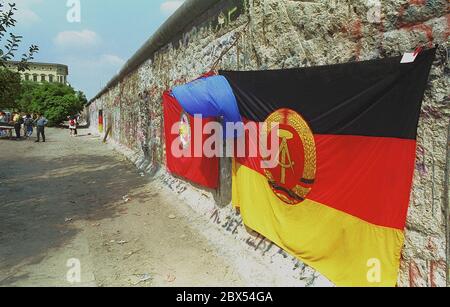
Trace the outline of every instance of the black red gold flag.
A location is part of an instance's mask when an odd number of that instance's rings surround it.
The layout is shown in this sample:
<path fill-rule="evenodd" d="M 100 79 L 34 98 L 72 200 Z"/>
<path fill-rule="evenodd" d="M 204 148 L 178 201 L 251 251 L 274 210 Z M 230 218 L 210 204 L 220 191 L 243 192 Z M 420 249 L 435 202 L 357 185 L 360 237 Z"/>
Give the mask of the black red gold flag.
<path fill-rule="evenodd" d="M 246 72 L 226 71 L 220 72 L 229 82 L 236 98 L 239 111 L 244 122 L 262 122 L 279 124 L 279 151 L 276 168 L 262 169 L 261 157 L 237 157 L 234 162 L 233 187 L 233 204 L 239 208 L 245 224 L 274 242 L 323 274 L 338 286 L 396 286 L 415 163 L 417 128 L 424 94 L 435 53 L 433 48 L 420 54 L 413 63 L 401 64 L 400 57 L 327 66 L 296 69 Z M 254 142 L 247 133 L 246 143 Z"/>

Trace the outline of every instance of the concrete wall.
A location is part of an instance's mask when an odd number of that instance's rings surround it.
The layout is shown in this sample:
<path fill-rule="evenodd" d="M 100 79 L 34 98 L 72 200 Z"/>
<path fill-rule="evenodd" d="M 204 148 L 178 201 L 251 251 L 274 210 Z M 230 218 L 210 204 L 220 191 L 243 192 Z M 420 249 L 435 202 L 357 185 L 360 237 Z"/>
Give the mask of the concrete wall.
<path fill-rule="evenodd" d="M 104 110 L 105 128 L 112 127 L 112 141 L 133 152 L 133 160 L 141 168 L 154 173 L 158 170 L 157 177 L 190 204 L 198 214 L 206 216 L 226 233 L 252 250 L 264 261 L 279 263 L 301 285 L 315 285 L 323 283 L 323 277 L 258 236 L 247 231 L 239 217 L 230 207 L 230 160 L 221 160 L 222 185 L 219 191 L 205 191 L 164 173 L 165 161 L 161 93 L 174 85 L 189 81 L 210 70 L 217 61 L 217 69 L 248 70 L 290 68 L 349 62 L 397 55 L 415 49 L 419 44 L 428 47 L 440 44 L 436 61 L 433 67 L 420 121 L 416 171 L 408 221 L 399 285 L 404 286 L 446 286 L 448 282 L 449 265 L 448 150 L 449 138 L 448 45 L 450 18 L 447 0 L 327 0 L 306 1 L 244 0 L 224 1 L 213 7 L 194 25 L 182 35 L 152 56 L 137 70 L 133 72 L 91 104 L 90 109 L 91 127 L 96 128 L 98 110 Z"/>

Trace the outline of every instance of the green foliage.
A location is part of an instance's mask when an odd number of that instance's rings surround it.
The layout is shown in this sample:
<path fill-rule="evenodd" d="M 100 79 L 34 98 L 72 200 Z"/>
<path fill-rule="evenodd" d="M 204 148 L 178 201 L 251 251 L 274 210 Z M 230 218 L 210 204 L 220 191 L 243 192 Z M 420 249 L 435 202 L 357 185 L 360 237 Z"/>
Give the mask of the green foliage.
<path fill-rule="evenodd" d="M 14 16 L 17 10 L 15 3 L 9 3 L 6 9 L 4 3 L 0 0 L 0 43 L 6 38 L 6 41 L 3 46 L 0 44 L 0 67 L 5 67 L 5 62 L 13 59 L 18 49 L 23 37 L 12 33 L 11 34 L 10 30 L 15 27 L 17 22 L 14 18 Z M 23 53 L 19 62 L 18 66 L 18 71 L 24 71 L 28 69 L 27 62 L 31 61 L 34 57 L 34 54 L 40 50 L 36 45 L 31 45 L 26 53 Z"/>
<path fill-rule="evenodd" d="M 11 72 L 5 69 L 7 61 L 13 60 L 18 50 L 20 42 L 22 41 L 22 36 L 11 33 L 11 30 L 15 27 L 17 22 L 14 17 L 17 10 L 15 3 L 11 3 L 5 6 L 4 1 L 0 0 L 0 109 L 17 109 L 17 100 L 21 93 L 21 86 L 20 75 L 15 72 Z M 17 71 L 24 71 L 28 69 L 27 62 L 32 60 L 34 58 L 34 54 L 39 50 L 37 46 L 32 45 L 26 53 L 22 54 L 21 58 L 17 67 Z"/>
<path fill-rule="evenodd" d="M 20 95 L 22 89 L 21 86 L 21 81 L 20 74 L 16 72 L 12 72 L 6 69 L 0 68 L 0 109 L 12 109 L 16 108 L 16 103 Z"/>
<path fill-rule="evenodd" d="M 76 91 L 71 87 L 60 83 L 40 83 L 24 82 L 22 85 L 23 91 L 17 107 L 24 112 L 44 114 L 49 121 L 49 125 L 58 125 L 69 116 L 75 115 L 82 111 L 87 102 L 85 95 L 82 92 Z"/>

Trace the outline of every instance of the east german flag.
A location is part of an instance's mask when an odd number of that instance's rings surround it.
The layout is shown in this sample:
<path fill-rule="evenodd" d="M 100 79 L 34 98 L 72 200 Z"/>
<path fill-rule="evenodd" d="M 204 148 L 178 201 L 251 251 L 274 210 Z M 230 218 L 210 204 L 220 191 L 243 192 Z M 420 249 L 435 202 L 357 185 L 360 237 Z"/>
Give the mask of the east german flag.
<path fill-rule="evenodd" d="M 196 154 L 194 145 L 198 141 L 201 147 L 204 141 L 211 136 L 203 133 L 204 126 L 215 119 L 211 118 L 201 119 L 199 127 L 194 128 L 194 117 L 184 111 L 181 105 L 170 92 L 164 92 L 163 97 L 164 123 L 167 164 L 168 171 L 173 174 L 181 177 L 201 186 L 212 189 L 217 189 L 219 180 L 219 161 L 218 157 L 205 157 L 202 152 Z M 195 132 L 200 130 L 200 134 Z M 198 140 L 201 136 L 202 140 Z"/>
<path fill-rule="evenodd" d="M 234 160 L 233 189 L 233 204 L 239 208 L 245 224 L 317 270 L 339 286 L 396 286 L 415 163 L 417 127 L 424 93 L 435 53 L 434 49 L 422 52 L 412 64 L 400 64 L 400 57 L 328 66 L 286 70 L 240 72 L 222 71 L 232 88 L 244 123 L 261 122 L 278 124 L 279 151 L 276 168 L 262 169 L 262 157 L 241 157 Z M 251 130 L 246 132 L 246 145 L 256 142 Z"/>

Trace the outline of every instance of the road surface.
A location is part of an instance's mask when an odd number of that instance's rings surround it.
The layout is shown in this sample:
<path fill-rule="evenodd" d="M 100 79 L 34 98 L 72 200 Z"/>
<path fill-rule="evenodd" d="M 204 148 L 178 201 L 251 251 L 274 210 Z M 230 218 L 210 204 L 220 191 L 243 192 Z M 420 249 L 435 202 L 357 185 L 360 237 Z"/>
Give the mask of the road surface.
<path fill-rule="evenodd" d="M 100 138 L 89 135 L 81 129 L 79 138 L 70 138 L 67 130 L 47 129 L 47 143 L 35 143 L 33 139 L 22 141 L 0 140 L 0 286 L 245 286 L 237 270 L 198 233 L 189 227 L 188 219 L 175 211 L 161 192 L 153 190 L 148 178 L 141 177 L 137 170 L 121 156 L 102 144 Z"/>

